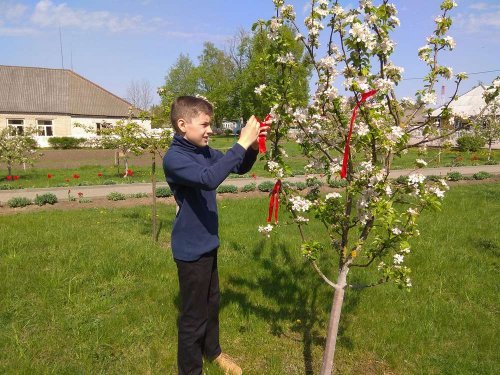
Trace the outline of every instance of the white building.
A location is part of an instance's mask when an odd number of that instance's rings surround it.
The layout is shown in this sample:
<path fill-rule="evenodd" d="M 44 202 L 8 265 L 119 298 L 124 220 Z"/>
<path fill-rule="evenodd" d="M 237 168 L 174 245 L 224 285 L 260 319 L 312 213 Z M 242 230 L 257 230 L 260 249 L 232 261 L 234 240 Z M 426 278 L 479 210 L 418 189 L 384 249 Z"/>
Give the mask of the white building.
<path fill-rule="evenodd" d="M 128 118 L 132 104 L 70 70 L 29 67 L 7 66 L 0 65 L 0 129 L 10 126 L 14 127 L 18 133 L 22 133 L 25 127 L 36 127 L 38 131 L 37 141 L 41 147 L 47 147 L 49 137 L 69 137 L 88 138 L 93 136 L 75 125 L 80 124 L 92 127 L 97 130 L 101 127 Z M 134 120 L 149 130 L 151 126 L 150 120 L 140 121 L 137 117 L 139 110 L 132 108 L 132 116 Z"/>

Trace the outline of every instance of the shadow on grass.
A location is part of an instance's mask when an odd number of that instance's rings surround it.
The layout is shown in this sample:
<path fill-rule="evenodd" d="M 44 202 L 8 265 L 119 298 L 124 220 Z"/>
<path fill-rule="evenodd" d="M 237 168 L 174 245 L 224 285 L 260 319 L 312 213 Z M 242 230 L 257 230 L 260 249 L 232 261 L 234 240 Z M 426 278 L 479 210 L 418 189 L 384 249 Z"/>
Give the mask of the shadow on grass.
<path fill-rule="evenodd" d="M 221 299 L 221 309 L 232 303 L 237 303 L 246 316 L 255 315 L 269 324 L 271 333 L 276 336 L 283 336 L 289 339 L 303 343 L 302 353 L 303 357 L 305 374 L 313 374 L 313 346 L 319 346 L 324 347 L 326 340 L 326 332 L 333 294 L 333 290 L 327 287 L 304 260 L 292 257 L 284 244 L 280 243 L 272 244 L 270 250 L 266 251 L 263 240 L 252 249 L 252 258 L 255 263 L 252 267 L 257 272 L 242 276 L 231 275 L 223 288 Z M 351 350 L 353 346 L 352 342 L 345 333 L 348 328 L 350 319 L 348 317 L 355 309 L 359 301 L 359 293 L 347 293 L 343 308 L 343 313 L 338 338 L 340 344 Z M 246 331 L 245 323 L 241 323 L 240 332 Z M 230 247 L 237 248 L 238 243 L 231 243 Z"/>

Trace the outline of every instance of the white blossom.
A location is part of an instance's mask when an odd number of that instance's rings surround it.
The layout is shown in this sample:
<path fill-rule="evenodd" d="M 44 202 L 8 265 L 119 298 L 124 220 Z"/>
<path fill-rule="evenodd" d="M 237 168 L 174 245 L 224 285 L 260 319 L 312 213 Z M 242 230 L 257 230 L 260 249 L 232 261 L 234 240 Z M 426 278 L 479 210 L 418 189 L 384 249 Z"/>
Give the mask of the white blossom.
<path fill-rule="evenodd" d="M 403 97 L 401 100 L 401 104 L 405 106 L 411 106 L 415 104 L 415 102 L 412 98 L 408 97 Z"/>
<path fill-rule="evenodd" d="M 329 199 L 333 200 L 336 199 L 341 198 L 341 194 L 340 194 L 336 192 L 331 192 L 333 193 L 329 193 L 325 196 L 325 200 L 331 200 Z"/>
<path fill-rule="evenodd" d="M 289 52 L 284 55 L 281 55 L 277 57 L 276 61 L 279 63 L 287 64 L 295 61 L 295 59 L 294 55 L 290 52 Z"/>
<path fill-rule="evenodd" d="M 341 171 L 342 167 L 339 163 L 333 162 L 332 162 L 329 167 L 329 170 L 330 174 L 334 175 L 336 173 Z"/>
<path fill-rule="evenodd" d="M 407 287 L 412 287 L 411 279 L 408 277 L 405 279 L 405 283 Z"/>
<path fill-rule="evenodd" d="M 416 187 L 425 181 L 425 176 L 421 174 L 417 173 L 413 173 L 408 176 L 408 184 L 412 186 Z"/>
<path fill-rule="evenodd" d="M 298 216 L 295 218 L 295 222 L 300 223 L 305 223 L 309 222 L 309 219 L 302 216 Z"/>
<path fill-rule="evenodd" d="M 418 167 L 424 167 L 428 165 L 428 164 L 425 160 L 421 159 L 416 159 L 415 161 Z"/>
<path fill-rule="evenodd" d="M 369 132 L 369 128 L 365 123 L 361 122 L 357 124 L 355 124 L 354 129 L 354 130 L 359 136 L 363 136 L 368 134 Z"/>
<path fill-rule="evenodd" d="M 394 264 L 399 265 L 403 263 L 404 259 L 404 255 L 400 254 L 395 254 L 393 257 Z"/>
<path fill-rule="evenodd" d="M 407 212 L 412 216 L 414 216 L 418 215 L 418 211 L 416 211 L 416 210 L 412 208 L 408 208 Z"/>
<path fill-rule="evenodd" d="M 430 190 L 429 191 L 434 194 L 439 198 L 444 198 L 444 191 L 440 189 L 437 187 L 432 187 L 428 189 Z"/>
<path fill-rule="evenodd" d="M 392 228 L 391 231 L 394 235 L 400 235 L 402 233 L 401 229 L 400 229 L 396 227 L 394 228 Z"/>
<path fill-rule="evenodd" d="M 377 267 L 379 271 L 381 270 L 385 267 L 385 263 L 382 261 L 381 261 L 378 266 L 379 267 Z"/>
<path fill-rule="evenodd" d="M 409 247 L 407 247 L 402 249 L 401 248 L 400 252 L 403 253 L 409 254 L 411 250 Z"/>
<path fill-rule="evenodd" d="M 445 42 L 446 45 L 449 46 L 450 50 L 452 50 L 456 47 L 456 43 L 453 37 L 449 36 L 447 36 L 443 38 Z"/>
<path fill-rule="evenodd" d="M 393 192 L 391 186 L 389 185 L 387 185 L 384 190 L 385 190 L 385 192 L 388 196 L 392 196 Z"/>
<path fill-rule="evenodd" d="M 258 232 L 269 238 L 270 236 L 271 231 L 273 230 L 273 226 L 269 224 L 265 226 L 259 226 L 258 228 Z"/>
<path fill-rule="evenodd" d="M 307 212 L 310 208 L 312 204 L 312 202 L 300 196 L 296 196 L 289 199 L 292 204 L 292 210 L 294 211 L 303 212 Z"/>
<path fill-rule="evenodd" d="M 261 95 L 263 90 L 268 86 L 264 84 L 262 84 L 257 87 L 256 87 L 254 91 L 257 95 Z"/>
<path fill-rule="evenodd" d="M 437 97 L 435 93 L 433 92 L 428 92 L 421 96 L 421 100 L 424 104 L 431 105 L 435 105 L 436 103 Z"/>
<path fill-rule="evenodd" d="M 439 179 L 439 182 L 444 189 L 449 190 L 449 187 L 447 183 L 444 179 Z"/>

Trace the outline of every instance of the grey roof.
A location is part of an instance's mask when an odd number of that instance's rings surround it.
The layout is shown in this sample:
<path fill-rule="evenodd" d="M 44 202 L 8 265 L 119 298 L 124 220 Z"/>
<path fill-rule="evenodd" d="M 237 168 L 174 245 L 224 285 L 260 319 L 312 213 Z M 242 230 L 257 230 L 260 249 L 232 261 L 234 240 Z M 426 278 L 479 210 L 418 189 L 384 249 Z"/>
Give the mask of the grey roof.
<path fill-rule="evenodd" d="M 7 113 L 66 114 L 70 115 L 93 116 L 128 117 L 130 103 L 70 70 L 30 67 L 8 66 L 0 65 L 0 112 Z"/>
<path fill-rule="evenodd" d="M 449 108 L 451 108 L 454 114 L 464 117 L 471 117 L 479 115 L 486 105 L 483 95 L 486 87 L 479 85 L 460 96 L 450 103 Z M 432 113 L 433 116 L 438 116 L 441 111 L 441 106 Z M 490 112 L 487 109 L 486 114 Z"/>

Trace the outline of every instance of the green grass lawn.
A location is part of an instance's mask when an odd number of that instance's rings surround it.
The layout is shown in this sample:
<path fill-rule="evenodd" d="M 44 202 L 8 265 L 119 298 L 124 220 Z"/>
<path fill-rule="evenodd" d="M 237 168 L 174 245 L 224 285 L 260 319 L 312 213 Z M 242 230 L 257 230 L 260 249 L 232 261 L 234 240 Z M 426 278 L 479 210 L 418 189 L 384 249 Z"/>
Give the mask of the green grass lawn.
<path fill-rule="evenodd" d="M 0 374 L 175 374 L 177 308 L 179 301 L 175 266 L 166 245 L 174 212 L 174 206 L 162 206 L 159 212 L 161 220 L 160 246 L 150 242 L 149 207 L 122 209 L 85 209 L 73 211 L 46 211 L 0 216 Z M 408 261 L 413 269 L 413 290 L 409 293 L 388 285 L 360 292 L 348 291 L 344 305 L 337 355 L 337 374 L 498 374 L 500 370 L 498 351 L 500 340 L 498 263 L 500 247 L 499 233 L 500 185 L 486 184 L 454 186 L 447 196 L 441 213 L 427 212 L 422 215 L 420 229 L 422 236 L 413 243 L 413 252 Z M 221 313 L 221 345 L 241 363 L 245 374 L 311 374 L 319 371 L 332 292 L 317 276 L 299 254 L 297 230 L 291 227 L 284 227 L 268 241 L 257 233 L 256 227 L 265 221 L 267 205 L 266 197 L 219 201 L 222 246 L 219 255 L 222 298 Z M 371 277 L 372 271 L 361 274 L 354 270 L 349 281 L 358 282 Z M 320 237 L 320 227 L 308 226 L 307 234 Z M 214 366 L 207 364 L 205 374 L 221 375 Z"/>
<path fill-rule="evenodd" d="M 118 173 L 116 167 L 95 165 L 87 165 L 79 168 L 65 169 L 35 168 L 28 168 L 25 172 L 20 168 L 15 168 L 12 174 L 21 176 L 18 181 L 6 181 L 7 170 L 0 170 L 0 189 L 9 186 L 13 188 L 41 188 L 65 186 L 92 185 L 100 185 L 110 181 L 117 183 L 149 182 L 152 168 L 131 164 L 130 169 L 134 172 L 132 177 L 123 178 L 123 167 L 121 169 L 122 173 Z M 420 158 L 428 161 L 428 167 L 472 165 L 484 165 L 487 161 L 487 155 L 485 150 L 476 153 L 462 152 L 454 150 L 443 151 L 439 161 L 437 149 L 429 149 L 425 155 L 419 155 L 418 150 L 412 149 L 400 157 L 395 157 L 392 165 L 393 169 L 415 168 L 415 159 Z M 295 174 L 304 174 L 303 168 L 309 162 L 301 153 L 299 145 L 294 142 L 287 142 L 284 147 L 289 157 L 285 160 Z M 225 152 L 236 142 L 234 137 L 218 136 L 211 139 L 210 146 Z M 264 170 L 265 161 L 259 158 L 253 168 L 251 172 L 260 177 L 271 177 L 270 173 Z M 164 181 L 164 177 L 161 160 L 157 160 L 157 170 L 156 174 L 159 181 Z M 500 150 L 493 150 L 493 156 L 495 160 L 500 160 Z M 74 178 L 73 174 L 77 174 L 80 178 Z M 49 180 L 48 173 L 53 176 Z"/>

